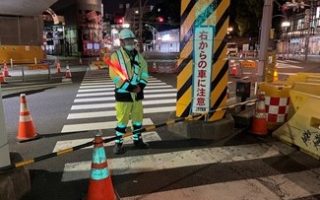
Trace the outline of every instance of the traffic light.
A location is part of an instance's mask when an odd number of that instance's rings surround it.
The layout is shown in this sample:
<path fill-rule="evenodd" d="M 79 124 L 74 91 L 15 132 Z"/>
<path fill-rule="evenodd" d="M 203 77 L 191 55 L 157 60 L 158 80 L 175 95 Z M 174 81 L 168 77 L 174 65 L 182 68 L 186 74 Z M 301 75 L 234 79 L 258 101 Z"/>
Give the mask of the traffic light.
<path fill-rule="evenodd" d="M 124 17 L 116 17 L 115 19 L 115 23 L 118 24 L 123 24 L 124 22 Z"/>
<path fill-rule="evenodd" d="M 160 23 L 163 23 L 164 22 L 164 18 L 162 16 L 158 16 L 160 17 L 157 17 L 157 21 Z"/>

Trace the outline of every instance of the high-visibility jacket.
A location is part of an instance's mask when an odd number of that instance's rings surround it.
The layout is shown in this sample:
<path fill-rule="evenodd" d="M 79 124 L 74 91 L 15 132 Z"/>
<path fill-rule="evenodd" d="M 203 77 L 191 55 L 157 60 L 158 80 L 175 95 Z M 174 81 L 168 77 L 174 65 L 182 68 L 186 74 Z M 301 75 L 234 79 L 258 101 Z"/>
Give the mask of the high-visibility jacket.
<path fill-rule="evenodd" d="M 144 97 L 143 90 L 147 84 L 149 75 L 148 74 L 147 64 L 141 54 L 134 50 L 134 56 L 130 56 L 125 49 L 121 47 L 121 48 L 112 54 L 110 61 L 117 67 L 109 66 L 109 74 L 111 78 L 115 84 L 116 88 L 115 89 L 115 95 L 116 101 L 125 102 L 131 102 L 134 100 L 142 100 Z M 132 94 L 133 90 L 137 87 L 138 84 L 142 91 L 136 94 Z M 123 74 L 124 76 L 120 76 L 119 72 Z M 127 77 L 124 81 L 122 77 Z M 115 68 L 121 69 L 116 71 Z"/>

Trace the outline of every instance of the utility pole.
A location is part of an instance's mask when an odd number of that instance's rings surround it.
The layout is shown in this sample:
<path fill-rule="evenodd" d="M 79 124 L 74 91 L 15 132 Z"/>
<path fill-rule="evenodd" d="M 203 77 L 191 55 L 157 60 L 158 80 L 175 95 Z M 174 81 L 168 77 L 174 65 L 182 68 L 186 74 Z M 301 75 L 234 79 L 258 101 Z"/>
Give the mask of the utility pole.
<path fill-rule="evenodd" d="M 265 0 L 264 2 L 263 15 L 261 25 L 260 45 L 259 54 L 259 58 L 258 69 L 257 73 L 260 80 L 264 81 L 265 73 L 265 69 L 268 59 L 268 49 L 270 36 L 270 32 L 272 23 L 273 0 Z"/>
<path fill-rule="evenodd" d="M 142 19 L 143 15 L 142 8 L 142 0 L 139 0 L 139 49 L 142 54 L 143 50 L 143 46 L 142 35 Z"/>
<path fill-rule="evenodd" d="M 314 7 L 314 1 L 312 0 L 310 0 L 310 9 L 308 14 L 309 14 L 308 18 L 308 22 L 307 24 L 308 28 L 307 33 L 305 40 L 305 42 L 304 61 L 307 61 L 308 60 L 309 48 L 309 44 L 311 32 L 311 25 L 313 26 L 314 24 L 313 23 Z"/>
<path fill-rule="evenodd" d="M 0 88 L 0 167 L 2 167 L 10 165 L 9 147 L 8 143 L 8 139 L 6 133 L 5 124 L 5 120 L 3 108 L 1 85 Z"/>

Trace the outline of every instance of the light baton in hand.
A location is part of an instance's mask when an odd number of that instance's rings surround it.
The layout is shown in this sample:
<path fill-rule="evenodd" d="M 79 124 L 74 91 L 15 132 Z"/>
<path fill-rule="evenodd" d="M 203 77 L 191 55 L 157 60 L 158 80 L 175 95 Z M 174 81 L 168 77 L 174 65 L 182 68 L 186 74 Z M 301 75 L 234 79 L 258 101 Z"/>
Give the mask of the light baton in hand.
<path fill-rule="evenodd" d="M 110 58 L 105 58 L 104 60 L 107 65 L 111 68 L 112 68 L 113 71 L 124 81 L 128 80 L 128 76 L 127 78 L 126 74 L 123 73 L 121 67 L 118 63 L 115 63 L 111 62 Z"/>

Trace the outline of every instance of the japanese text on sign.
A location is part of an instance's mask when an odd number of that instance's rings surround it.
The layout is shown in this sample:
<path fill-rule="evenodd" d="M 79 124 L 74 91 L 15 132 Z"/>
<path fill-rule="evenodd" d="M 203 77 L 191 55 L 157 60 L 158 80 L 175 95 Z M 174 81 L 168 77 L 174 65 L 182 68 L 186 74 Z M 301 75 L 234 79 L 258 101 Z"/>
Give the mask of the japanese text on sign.
<path fill-rule="evenodd" d="M 204 113 L 209 111 L 210 103 L 210 93 L 211 75 L 212 57 L 213 35 L 213 27 L 195 27 L 194 44 L 194 62 L 193 95 L 193 102 L 192 109 L 193 113 Z"/>

